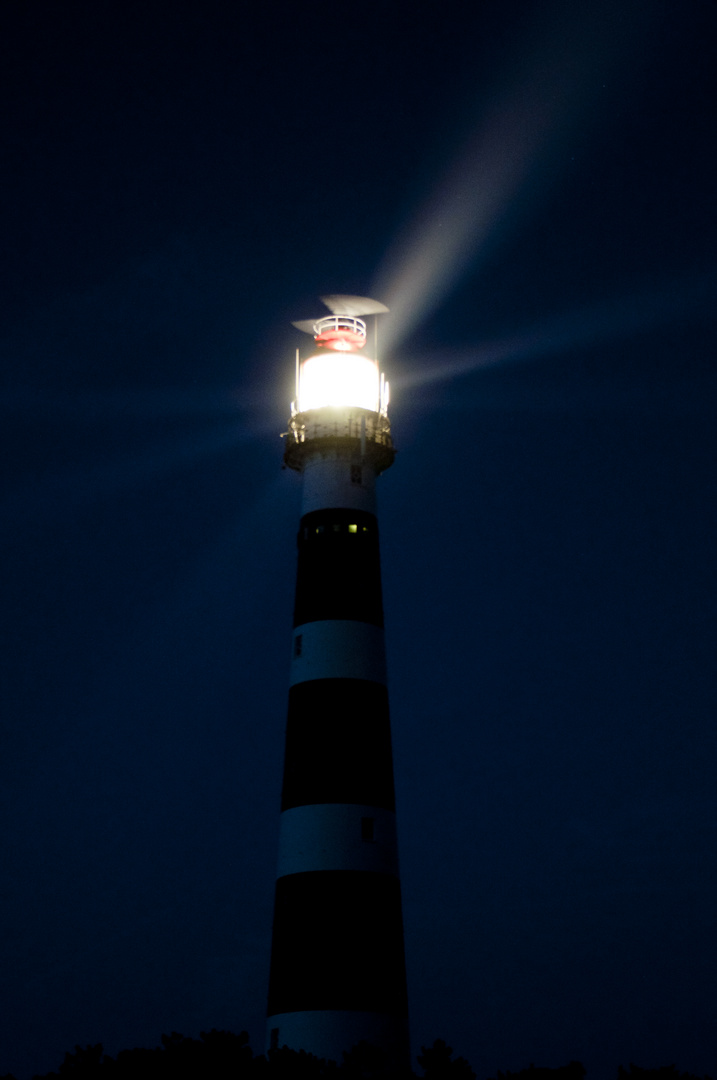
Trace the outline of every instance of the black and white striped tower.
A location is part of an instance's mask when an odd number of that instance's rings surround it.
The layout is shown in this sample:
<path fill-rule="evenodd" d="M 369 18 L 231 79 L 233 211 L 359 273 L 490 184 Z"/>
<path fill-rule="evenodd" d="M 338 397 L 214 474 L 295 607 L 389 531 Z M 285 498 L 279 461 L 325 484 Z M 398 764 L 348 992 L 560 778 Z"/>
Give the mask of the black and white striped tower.
<path fill-rule="evenodd" d="M 363 1039 L 385 1050 L 394 1066 L 409 1066 L 409 1048 L 403 930 L 397 851 L 393 772 L 386 673 L 375 480 L 395 459 L 387 413 L 388 389 L 376 361 L 360 352 L 366 341 L 366 325 L 359 316 L 388 310 L 365 297 L 323 297 L 333 316 L 294 325 L 313 334 L 316 345 L 310 357 L 297 364 L 297 395 L 286 439 L 285 464 L 303 475 L 303 501 L 298 537 L 298 564 L 269 993 L 267 1043 L 270 1048 L 286 1045 L 342 1062 L 342 1053 Z"/>

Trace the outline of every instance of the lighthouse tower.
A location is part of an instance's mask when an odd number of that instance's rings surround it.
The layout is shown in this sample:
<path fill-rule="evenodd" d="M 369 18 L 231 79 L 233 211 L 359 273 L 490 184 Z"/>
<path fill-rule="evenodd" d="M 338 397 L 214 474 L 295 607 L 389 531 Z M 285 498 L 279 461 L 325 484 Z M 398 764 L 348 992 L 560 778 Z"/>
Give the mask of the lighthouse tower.
<path fill-rule="evenodd" d="M 381 303 L 360 297 L 333 296 L 322 299 L 333 315 L 295 325 L 315 337 L 311 356 L 297 363 L 297 385 L 283 462 L 303 476 L 303 501 L 297 541 L 298 562 L 269 993 L 267 1047 L 287 1046 L 341 1062 L 343 1053 L 363 1039 L 384 1050 L 394 1066 L 409 1066 L 407 1001 L 391 743 L 385 657 L 375 479 L 392 464 L 395 456 L 387 413 L 388 387 L 375 360 L 365 355 L 366 325 L 360 316 L 387 311 Z"/>

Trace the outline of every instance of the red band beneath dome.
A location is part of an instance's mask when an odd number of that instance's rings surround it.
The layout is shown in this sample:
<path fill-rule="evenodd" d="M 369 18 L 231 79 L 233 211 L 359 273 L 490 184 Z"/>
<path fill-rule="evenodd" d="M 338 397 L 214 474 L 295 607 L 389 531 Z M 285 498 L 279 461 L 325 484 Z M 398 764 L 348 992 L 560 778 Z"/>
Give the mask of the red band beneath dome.
<path fill-rule="evenodd" d="M 365 345 L 366 340 L 365 335 L 351 329 L 339 327 L 329 327 L 314 337 L 318 346 L 330 348 L 339 351 L 348 351 L 361 348 Z"/>

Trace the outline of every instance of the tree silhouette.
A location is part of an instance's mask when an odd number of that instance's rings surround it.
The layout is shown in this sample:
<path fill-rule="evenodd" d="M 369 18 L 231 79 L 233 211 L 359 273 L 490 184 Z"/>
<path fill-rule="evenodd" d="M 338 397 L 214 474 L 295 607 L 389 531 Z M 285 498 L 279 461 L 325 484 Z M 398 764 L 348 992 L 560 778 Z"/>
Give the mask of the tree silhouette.
<path fill-rule="evenodd" d="M 253 1055 L 247 1032 L 234 1033 L 213 1029 L 196 1039 L 174 1032 L 161 1036 L 161 1046 L 152 1049 L 140 1048 L 121 1050 L 115 1058 L 105 1055 L 102 1044 L 75 1047 L 74 1052 L 67 1052 L 58 1071 L 36 1076 L 32 1080 L 419 1080 L 415 1073 L 391 1068 L 384 1051 L 363 1041 L 344 1054 L 342 1063 L 321 1059 L 307 1052 L 283 1048 L 269 1051 L 268 1055 Z M 437 1038 L 431 1047 L 422 1047 L 416 1061 L 423 1072 L 422 1080 L 476 1080 L 476 1074 L 464 1057 L 453 1057 L 453 1049 L 443 1040 Z M 495 1080 L 584 1080 L 586 1070 L 580 1062 L 572 1061 L 559 1069 L 531 1066 L 515 1072 L 498 1072 Z M 674 1064 L 655 1068 L 642 1068 L 631 1062 L 628 1068 L 619 1066 L 616 1080 L 712 1080 L 678 1070 Z M 16 1080 L 11 1074 L 5 1074 L 0 1080 Z"/>
<path fill-rule="evenodd" d="M 532 1063 L 526 1068 L 514 1073 L 510 1071 L 505 1072 L 499 1071 L 497 1075 L 497 1080 L 531 1080 L 583 1080 L 586 1073 L 584 1066 L 579 1061 L 572 1061 L 568 1064 L 558 1068 L 537 1067 Z"/>
<path fill-rule="evenodd" d="M 655 1068 L 642 1068 L 631 1063 L 626 1070 L 621 1064 L 618 1068 L 618 1080 L 712 1080 L 707 1076 L 701 1078 L 686 1072 L 680 1072 L 674 1064 Z"/>
<path fill-rule="evenodd" d="M 476 1075 L 467 1061 L 463 1057 L 452 1058 L 453 1048 L 448 1046 L 443 1039 L 436 1039 L 432 1047 L 421 1047 L 421 1054 L 417 1058 L 418 1063 L 424 1071 L 425 1080 L 475 1080 Z"/>

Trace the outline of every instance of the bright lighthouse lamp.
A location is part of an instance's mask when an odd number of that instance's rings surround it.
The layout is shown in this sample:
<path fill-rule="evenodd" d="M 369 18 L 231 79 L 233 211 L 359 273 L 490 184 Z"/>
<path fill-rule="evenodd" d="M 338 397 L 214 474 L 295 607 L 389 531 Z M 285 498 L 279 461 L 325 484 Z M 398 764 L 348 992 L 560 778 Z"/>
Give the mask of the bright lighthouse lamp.
<path fill-rule="evenodd" d="M 297 408 L 300 413 L 325 407 L 338 407 L 361 408 L 377 413 L 387 406 L 387 385 L 381 378 L 377 361 L 356 353 L 331 352 L 312 356 L 300 363 L 297 393 Z"/>

